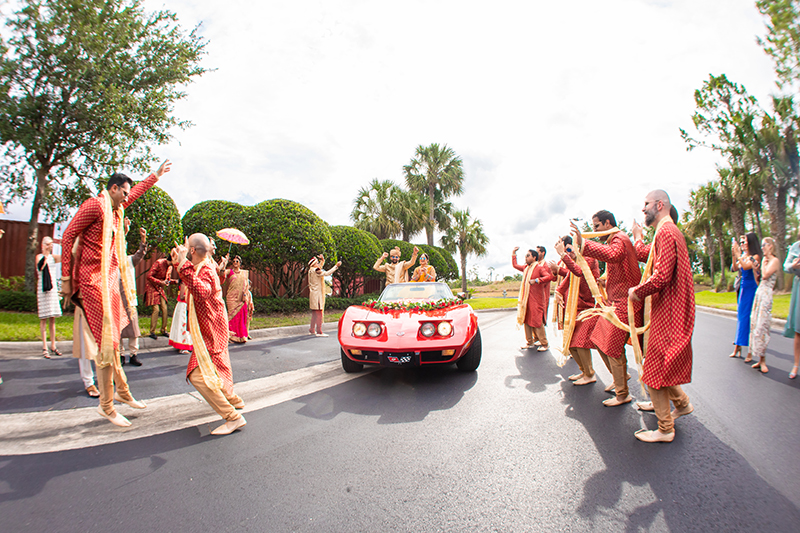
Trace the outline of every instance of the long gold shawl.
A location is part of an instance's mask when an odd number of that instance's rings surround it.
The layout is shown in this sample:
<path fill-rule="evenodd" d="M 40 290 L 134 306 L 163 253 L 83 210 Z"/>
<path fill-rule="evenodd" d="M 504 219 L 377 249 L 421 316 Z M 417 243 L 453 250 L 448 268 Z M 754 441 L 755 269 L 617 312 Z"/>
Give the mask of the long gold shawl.
<path fill-rule="evenodd" d="M 221 390 L 223 386 L 222 380 L 219 376 L 204 341 L 197 317 L 192 293 L 189 291 L 187 306 L 188 310 L 188 321 L 189 329 L 193 342 L 193 351 L 206 386 L 215 391 Z M 197 275 L 200 270 L 206 264 L 216 272 L 214 265 L 208 257 L 193 267 Z"/>
<path fill-rule="evenodd" d="M 529 278 L 532 271 L 539 264 L 535 263 L 527 265 L 523 273 L 522 280 L 519 292 L 517 307 L 517 328 L 524 323 L 525 316 L 527 311 L 527 303 L 530 287 Z"/>
<path fill-rule="evenodd" d="M 111 290 L 108 272 L 112 256 L 112 239 L 116 238 L 115 243 L 122 282 L 128 302 L 136 301 L 135 284 L 130 283 L 131 275 L 128 263 L 125 259 L 126 240 L 123 228 L 124 212 L 122 205 L 117 208 L 118 220 L 115 225 L 114 220 L 114 212 L 108 190 L 104 190 L 100 195 L 104 217 L 103 222 L 101 254 L 101 299 L 103 315 L 100 348 L 98 354 L 98 364 L 102 367 L 116 363 L 117 355 L 114 346 L 114 340 L 112 323 L 113 317 L 111 305 Z"/>

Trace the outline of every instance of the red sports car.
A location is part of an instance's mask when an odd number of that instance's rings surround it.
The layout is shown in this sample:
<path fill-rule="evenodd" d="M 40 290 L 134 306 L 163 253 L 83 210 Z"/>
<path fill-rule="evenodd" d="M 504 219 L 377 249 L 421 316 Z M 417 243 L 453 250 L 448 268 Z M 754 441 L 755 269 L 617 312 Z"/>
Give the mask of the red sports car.
<path fill-rule="evenodd" d="M 418 366 L 455 363 L 460 370 L 468 372 L 478 369 L 481 358 L 481 338 L 476 315 L 471 306 L 454 297 L 449 287 L 443 283 L 404 283 L 387 285 L 379 299 L 348 307 L 339 321 L 338 334 L 343 369 L 347 372 L 358 372 L 366 365 L 378 365 L 391 367 Z"/>

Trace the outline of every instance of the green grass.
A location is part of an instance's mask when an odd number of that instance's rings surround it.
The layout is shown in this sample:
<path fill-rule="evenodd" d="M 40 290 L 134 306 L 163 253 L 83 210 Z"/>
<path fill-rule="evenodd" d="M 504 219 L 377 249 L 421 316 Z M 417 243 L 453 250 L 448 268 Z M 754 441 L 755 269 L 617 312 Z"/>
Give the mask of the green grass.
<path fill-rule="evenodd" d="M 41 340 L 40 329 L 40 321 L 36 313 L 27 313 L 0 311 L 0 341 L 34 341 Z M 310 323 L 310 314 L 304 313 L 286 315 L 257 316 L 252 319 L 251 329 L 259 329 L 306 324 Z M 73 324 L 73 314 L 69 314 L 56 318 L 56 337 L 58 341 L 65 341 L 72 340 Z M 150 317 L 139 317 L 140 332 L 144 335 L 150 334 Z M 338 321 L 343 311 L 325 312 L 324 318 L 326 323 Z M 171 324 L 171 317 L 166 323 L 166 330 L 169 331 Z M 160 317 L 158 323 L 159 327 L 161 323 Z"/>
<path fill-rule="evenodd" d="M 517 298 L 472 298 L 466 301 L 466 303 L 470 304 L 474 310 L 492 309 L 501 308 L 515 308 L 517 304 Z"/>
<path fill-rule="evenodd" d="M 736 292 L 730 292 L 718 293 L 710 291 L 702 291 L 695 294 L 695 300 L 697 305 L 729 310 L 733 311 L 737 311 Z M 786 319 L 788 315 L 791 294 L 775 294 L 773 298 L 773 302 L 772 317 L 777 318 Z"/>

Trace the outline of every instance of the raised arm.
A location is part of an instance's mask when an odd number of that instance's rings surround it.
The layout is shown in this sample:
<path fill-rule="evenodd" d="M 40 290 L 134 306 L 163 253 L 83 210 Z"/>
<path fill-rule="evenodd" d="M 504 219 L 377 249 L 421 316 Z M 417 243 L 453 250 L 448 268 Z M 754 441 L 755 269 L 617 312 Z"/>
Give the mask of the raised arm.
<path fill-rule="evenodd" d="M 583 256 L 592 257 L 600 261 L 608 263 L 620 263 L 626 258 L 626 249 L 623 239 L 629 238 L 623 234 L 617 233 L 609 238 L 608 244 L 603 244 L 589 240 L 584 240 Z"/>
<path fill-rule="evenodd" d="M 67 281 L 71 279 L 72 269 L 72 249 L 76 238 L 82 234 L 87 228 L 99 218 L 103 218 L 103 211 L 99 198 L 91 198 L 83 203 L 73 219 L 71 220 L 62 237 L 62 280 Z M 71 296 L 71 293 L 65 293 L 65 289 L 62 284 L 62 293 Z"/>

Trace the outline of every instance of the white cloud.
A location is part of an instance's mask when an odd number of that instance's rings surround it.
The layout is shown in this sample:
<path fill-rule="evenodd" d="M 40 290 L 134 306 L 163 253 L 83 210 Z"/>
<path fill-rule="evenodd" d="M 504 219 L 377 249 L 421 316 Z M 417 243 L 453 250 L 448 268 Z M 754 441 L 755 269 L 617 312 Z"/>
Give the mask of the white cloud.
<path fill-rule="evenodd" d="M 687 153 L 677 129 L 690 127 L 694 92 L 710 74 L 725 73 L 763 100 L 773 90 L 771 65 L 754 40 L 764 27 L 752 0 L 603 1 L 539 2 L 410 1 L 392 4 L 362 1 L 271 1 L 263 2 L 187 0 L 166 3 L 187 29 L 202 21 L 201 33 L 210 41 L 204 66 L 216 69 L 188 87 L 188 98 L 177 106 L 177 115 L 195 122 L 193 129 L 175 133 L 175 141 L 157 152 L 175 161 L 172 174 L 161 184 L 173 197 L 182 213 L 199 201 L 215 198 L 250 204 L 279 196 L 301 202 L 331 224 L 347 224 L 355 192 L 375 177 L 403 183 L 402 166 L 412 158 L 417 145 L 438 142 L 452 147 L 465 161 L 465 194 L 453 202 L 481 219 L 491 240 L 489 256 L 478 260 L 483 267 L 495 266 L 497 274 L 513 274 L 508 256 L 513 246 L 551 245 L 567 229 L 567 217 L 588 218 L 600 208 L 609 209 L 626 222 L 640 215 L 643 195 L 652 188 L 665 188 L 683 211 L 691 188 L 715 177 L 714 155 L 701 151 Z M 152 1 L 147 7 L 158 9 L 163 3 Z"/>

